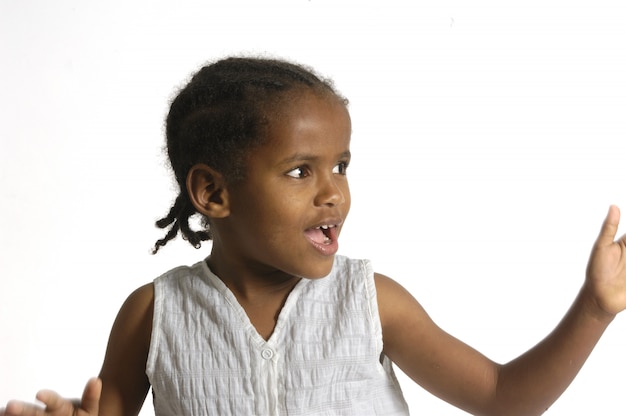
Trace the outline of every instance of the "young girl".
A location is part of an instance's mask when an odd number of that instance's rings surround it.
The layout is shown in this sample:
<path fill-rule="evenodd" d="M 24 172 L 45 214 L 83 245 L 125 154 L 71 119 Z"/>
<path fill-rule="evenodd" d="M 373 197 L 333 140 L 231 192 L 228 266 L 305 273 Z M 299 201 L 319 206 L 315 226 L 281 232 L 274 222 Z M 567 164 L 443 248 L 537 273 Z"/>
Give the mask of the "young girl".
<path fill-rule="evenodd" d="M 610 208 L 590 257 L 586 279 L 574 303 L 557 328 L 530 351 L 504 365 L 497 364 L 440 329 L 407 291 L 388 277 L 375 273 L 368 261 L 337 256 L 339 235 L 351 205 L 346 171 L 350 161 L 351 124 L 346 101 L 326 82 L 304 67 L 281 61 L 249 58 L 228 58 L 202 68 L 172 102 L 166 129 L 168 154 L 180 191 L 170 213 L 156 224 L 169 231 L 155 246 L 155 252 L 179 233 L 196 248 L 209 238 L 213 244 L 208 258 L 190 267 L 175 268 L 129 295 L 114 324 L 100 376 L 88 382 L 81 401 L 71 402 L 47 390 L 36 396 L 47 408 L 12 401 L 0 415 L 137 415 L 151 386 L 157 415 L 299 415 L 306 414 L 401 415 L 409 412 L 392 369 L 392 362 L 430 392 L 470 413 L 490 415 L 530 415 L 543 413 L 568 386 L 615 315 L 626 307 L 626 237 L 614 242 L 619 220 L 618 207 Z M 197 213 L 203 218 L 203 230 L 192 231 L 188 219 Z"/>

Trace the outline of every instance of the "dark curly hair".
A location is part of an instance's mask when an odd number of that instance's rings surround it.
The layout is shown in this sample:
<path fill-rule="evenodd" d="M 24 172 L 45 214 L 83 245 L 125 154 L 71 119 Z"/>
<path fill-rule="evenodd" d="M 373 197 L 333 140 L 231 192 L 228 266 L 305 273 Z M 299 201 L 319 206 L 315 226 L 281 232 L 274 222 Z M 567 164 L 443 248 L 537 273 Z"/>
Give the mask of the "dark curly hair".
<path fill-rule="evenodd" d="M 291 93 L 305 89 L 334 96 L 343 102 L 348 102 L 336 92 L 331 82 L 320 77 L 307 67 L 281 60 L 249 57 L 230 57 L 202 67 L 172 101 L 169 113 L 166 119 L 166 142 L 169 161 L 179 188 L 179 193 L 167 216 L 157 221 L 156 226 L 163 229 L 169 228 L 165 236 L 154 244 L 153 254 L 180 232 L 183 238 L 198 249 L 203 241 L 211 239 L 208 218 L 202 218 L 203 229 L 198 231 L 191 230 L 189 219 L 197 213 L 189 197 L 186 186 L 187 174 L 192 166 L 202 163 L 212 167 L 222 174 L 227 182 L 232 183 L 243 180 L 245 176 L 245 157 L 252 148 L 262 143 L 267 135 L 267 126 L 285 104 Z"/>

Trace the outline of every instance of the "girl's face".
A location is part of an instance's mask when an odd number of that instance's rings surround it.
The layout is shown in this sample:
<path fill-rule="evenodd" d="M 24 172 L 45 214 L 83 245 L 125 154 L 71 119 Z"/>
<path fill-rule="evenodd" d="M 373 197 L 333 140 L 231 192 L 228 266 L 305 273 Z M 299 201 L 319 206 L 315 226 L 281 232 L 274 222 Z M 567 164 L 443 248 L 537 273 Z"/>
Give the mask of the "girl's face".
<path fill-rule="evenodd" d="M 294 276 L 317 278 L 325 276 L 330 272 L 338 245 L 338 237 L 350 207 L 350 196 L 346 172 L 350 159 L 351 122 L 346 106 L 335 97 L 308 92 L 288 103 L 286 112 L 269 125 L 267 142 L 251 151 L 247 161 L 246 179 L 229 190 L 230 215 L 225 219 L 226 226 L 220 234 L 221 244 L 228 244 L 228 252 L 235 255 L 250 272 L 268 274 L 279 272 Z"/>

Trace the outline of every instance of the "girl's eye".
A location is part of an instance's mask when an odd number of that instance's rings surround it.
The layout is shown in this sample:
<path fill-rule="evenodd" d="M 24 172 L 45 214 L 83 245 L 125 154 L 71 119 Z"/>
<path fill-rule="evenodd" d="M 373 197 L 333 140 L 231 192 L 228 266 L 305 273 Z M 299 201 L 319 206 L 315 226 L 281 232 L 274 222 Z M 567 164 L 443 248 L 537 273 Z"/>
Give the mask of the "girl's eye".
<path fill-rule="evenodd" d="M 333 173 L 337 174 L 346 175 L 348 166 L 348 163 L 346 162 L 339 162 L 333 169 Z"/>
<path fill-rule="evenodd" d="M 293 169 L 286 174 L 289 176 L 298 179 L 304 178 L 305 177 L 309 175 L 304 167 L 298 167 L 294 169 Z"/>

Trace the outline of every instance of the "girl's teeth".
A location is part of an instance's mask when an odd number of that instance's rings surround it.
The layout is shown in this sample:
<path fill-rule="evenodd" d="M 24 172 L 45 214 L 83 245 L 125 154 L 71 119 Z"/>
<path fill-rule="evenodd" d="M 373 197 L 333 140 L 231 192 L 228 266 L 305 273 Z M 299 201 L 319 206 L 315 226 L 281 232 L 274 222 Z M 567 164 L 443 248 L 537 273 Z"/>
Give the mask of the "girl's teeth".
<path fill-rule="evenodd" d="M 318 229 L 325 230 L 325 231 L 336 226 L 332 225 L 322 225 L 316 228 Z M 330 237 L 324 233 L 324 244 L 330 244 L 332 241 Z"/>

